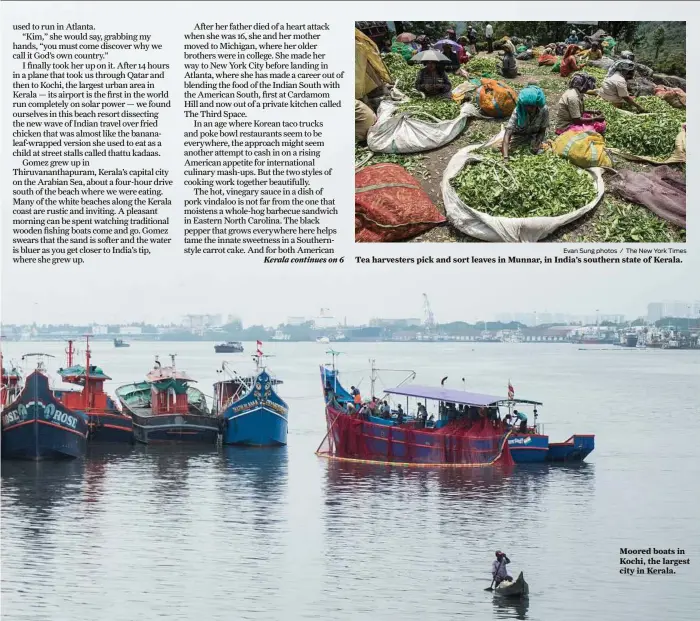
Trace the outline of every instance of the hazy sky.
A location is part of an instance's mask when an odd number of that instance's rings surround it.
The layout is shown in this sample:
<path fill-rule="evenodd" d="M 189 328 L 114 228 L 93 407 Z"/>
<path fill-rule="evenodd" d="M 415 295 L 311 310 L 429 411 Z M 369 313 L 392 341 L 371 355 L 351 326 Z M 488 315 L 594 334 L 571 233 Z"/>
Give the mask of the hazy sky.
<path fill-rule="evenodd" d="M 428 294 L 437 321 L 491 319 L 497 312 L 554 312 L 584 314 L 619 314 L 634 316 L 645 314 L 648 301 L 700 300 L 698 260 L 681 265 L 637 266 L 555 266 L 395 267 L 351 267 L 345 270 L 271 266 L 243 269 L 219 260 L 209 264 L 181 259 L 164 268 L 156 268 L 147 262 L 121 261 L 119 265 L 107 265 L 100 271 L 83 269 L 4 270 L 2 286 L 2 321 L 7 323 L 30 322 L 46 323 L 123 322 L 137 321 L 158 322 L 178 321 L 187 313 L 216 313 L 240 315 L 245 324 L 277 325 L 289 316 L 317 316 L 321 308 L 328 308 L 333 316 L 351 323 L 367 321 L 370 317 L 422 317 L 422 293 Z"/>

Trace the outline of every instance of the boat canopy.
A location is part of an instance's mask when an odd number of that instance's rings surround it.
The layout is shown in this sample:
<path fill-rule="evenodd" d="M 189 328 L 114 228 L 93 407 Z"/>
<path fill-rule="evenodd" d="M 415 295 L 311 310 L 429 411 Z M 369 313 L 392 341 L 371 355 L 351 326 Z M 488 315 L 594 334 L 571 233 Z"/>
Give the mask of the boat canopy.
<path fill-rule="evenodd" d="M 186 373 L 178 370 L 177 370 L 172 367 L 157 367 L 147 374 L 146 378 L 147 382 L 152 383 L 160 382 L 168 380 L 177 380 L 185 382 L 197 382 Z"/>
<path fill-rule="evenodd" d="M 384 390 L 385 393 L 445 402 L 479 407 L 492 406 L 508 403 L 524 403 L 534 405 L 542 405 L 542 403 L 534 401 L 519 399 L 510 399 L 498 396 L 475 393 L 439 387 L 433 387 L 417 385 L 408 385 Z"/>
<path fill-rule="evenodd" d="M 507 401 L 503 397 L 469 392 L 439 387 L 433 387 L 417 385 L 407 385 L 389 389 L 385 389 L 385 393 L 433 400 L 473 406 L 485 406 L 494 405 L 502 401 Z"/>
<path fill-rule="evenodd" d="M 80 365 L 76 365 L 65 369 L 59 369 L 59 374 L 64 378 L 68 377 L 83 378 L 85 377 L 85 367 Z M 99 367 L 90 365 L 89 375 L 90 379 L 97 380 L 111 380 L 111 378 L 105 374 L 103 370 Z"/>

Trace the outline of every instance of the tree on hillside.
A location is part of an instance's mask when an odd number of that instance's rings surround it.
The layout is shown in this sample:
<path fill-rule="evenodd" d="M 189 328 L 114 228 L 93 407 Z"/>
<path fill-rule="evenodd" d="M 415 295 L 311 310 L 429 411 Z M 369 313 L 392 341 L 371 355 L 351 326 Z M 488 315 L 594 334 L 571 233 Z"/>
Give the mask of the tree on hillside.
<path fill-rule="evenodd" d="M 661 25 L 654 33 L 653 40 L 655 51 L 655 60 L 658 60 L 659 53 L 664 44 L 665 40 L 665 29 Z"/>
<path fill-rule="evenodd" d="M 404 21 L 400 22 L 394 21 L 397 35 L 403 32 L 408 32 L 418 36 L 422 34 L 426 35 L 431 41 L 436 41 L 444 38 L 447 30 L 451 28 L 455 29 L 453 22 L 443 21 L 436 21 L 418 22 Z"/>
<path fill-rule="evenodd" d="M 639 23 L 640 22 L 632 21 L 623 21 L 621 22 L 615 21 L 609 22 L 599 22 L 598 26 L 603 29 L 615 39 L 618 41 L 623 40 L 634 44 Z"/>

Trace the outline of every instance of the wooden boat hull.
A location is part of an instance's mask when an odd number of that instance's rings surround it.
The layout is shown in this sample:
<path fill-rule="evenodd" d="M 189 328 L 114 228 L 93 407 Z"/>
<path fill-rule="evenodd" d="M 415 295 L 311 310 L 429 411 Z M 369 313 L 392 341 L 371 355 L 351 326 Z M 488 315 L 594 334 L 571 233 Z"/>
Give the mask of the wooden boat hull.
<path fill-rule="evenodd" d="M 84 413 L 68 409 L 53 395 L 46 376 L 36 371 L 28 376 L 24 388 L 16 400 L 2 412 L 2 439 L 1 446 L 3 458 L 12 459 L 42 460 L 47 459 L 72 459 L 85 455 L 88 432 L 88 421 Z"/>
<path fill-rule="evenodd" d="M 542 435 L 513 433 L 509 438 L 508 443 L 513 460 L 517 463 L 543 463 L 547 460 L 549 448 L 549 441 L 548 436 Z"/>
<path fill-rule="evenodd" d="M 213 417 L 205 415 L 182 414 L 168 415 L 156 415 L 146 416 L 132 413 L 134 439 L 138 442 L 145 444 L 153 444 L 196 443 L 213 444 L 217 442 L 220 429 L 219 421 Z"/>
<path fill-rule="evenodd" d="M 219 345 L 215 345 L 214 350 L 215 348 L 215 353 L 241 353 L 245 350 L 242 346 L 238 347 L 234 346 Z"/>
<path fill-rule="evenodd" d="M 565 441 L 560 443 L 549 443 L 548 460 L 552 462 L 581 462 L 595 449 L 595 435 L 573 435 Z"/>
<path fill-rule="evenodd" d="M 514 582 L 507 585 L 501 584 L 493 590 L 495 596 L 496 595 L 501 597 L 516 598 L 525 598 L 529 596 L 529 586 L 525 580 L 522 572 L 521 571 L 518 577 Z"/>
<path fill-rule="evenodd" d="M 557 443 L 549 442 L 548 436 L 533 434 L 527 434 L 513 433 L 508 441 L 511 454 L 515 463 L 574 462 L 581 462 L 595 449 L 595 435 L 573 435 L 565 441 Z"/>
<path fill-rule="evenodd" d="M 114 412 L 91 412 L 89 415 L 89 424 L 90 430 L 88 440 L 92 443 L 126 443 L 131 444 L 134 442 L 133 427 L 133 419 L 116 411 Z"/>
<path fill-rule="evenodd" d="M 287 444 L 288 422 L 288 406 L 277 394 L 274 389 L 275 382 L 264 370 L 255 380 L 251 391 L 227 407 L 222 413 L 222 440 L 224 444 L 266 447 L 271 446 L 282 446 Z"/>

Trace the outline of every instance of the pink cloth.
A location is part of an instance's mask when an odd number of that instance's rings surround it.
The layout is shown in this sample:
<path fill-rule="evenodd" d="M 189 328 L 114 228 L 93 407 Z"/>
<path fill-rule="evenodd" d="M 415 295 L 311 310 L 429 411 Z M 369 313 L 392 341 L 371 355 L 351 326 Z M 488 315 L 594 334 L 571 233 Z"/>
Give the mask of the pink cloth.
<path fill-rule="evenodd" d="M 568 131 L 574 131 L 579 132 L 581 131 L 592 130 L 600 134 L 604 134 L 606 130 L 606 123 L 604 121 L 600 122 L 584 123 L 574 125 L 570 125 L 564 129 L 557 129 L 555 133 L 558 135 L 560 135 Z"/>

